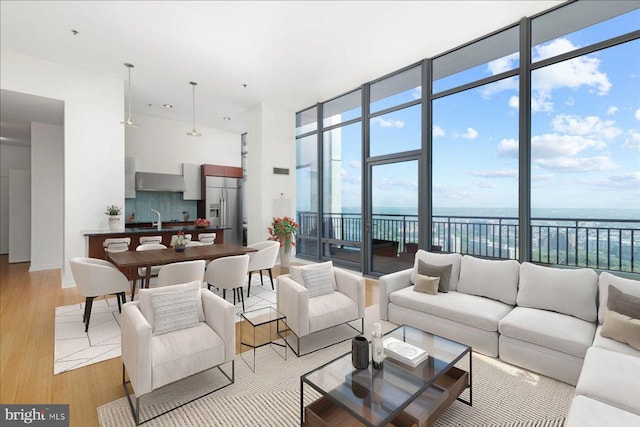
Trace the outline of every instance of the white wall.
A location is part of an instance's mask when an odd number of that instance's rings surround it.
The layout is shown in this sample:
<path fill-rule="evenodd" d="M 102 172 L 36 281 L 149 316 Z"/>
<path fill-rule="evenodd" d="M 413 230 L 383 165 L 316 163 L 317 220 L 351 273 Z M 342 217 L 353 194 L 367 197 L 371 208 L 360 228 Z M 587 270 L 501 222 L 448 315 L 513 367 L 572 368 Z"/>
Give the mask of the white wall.
<path fill-rule="evenodd" d="M 124 116 L 124 80 L 110 79 L 79 69 L 39 59 L 3 49 L 1 53 L 0 72 L 0 89 L 47 97 L 64 101 L 64 199 L 63 286 L 74 285 L 68 265 L 69 258 L 86 255 L 86 245 L 82 230 L 97 228 L 104 219 L 104 210 L 107 205 L 115 204 L 124 207 L 124 129 L 120 123 Z"/>
<path fill-rule="evenodd" d="M 31 161 L 30 156 L 31 151 L 30 147 L 14 146 L 3 145 L 0 145 L 0 254 L 7 254 L 9 249 L 8 241 L 9 237 L 9 170 L 13 169 L 26 170 L 31 170 Z"/>
<path fill-rule="evenodd" d="M 295 164 L 296 156 L 295 133 L 295 112 L 291 111 L 270 103 L 263 103 L 248 112 L 247 153 L 247 198 L 249 206 L 247 220 L 249 244 L 265 240 L 268 236 L 267 229 L 271 224 L 274 214 L 274 199 L 285 198 L 291 200 L 290 211 L 288 215 L 295 218 Z M 273 167 L 289 169 L 290 175 L 273 175 Z"/>
<path fill-rule="evenodd" d="M 64 129 L 60 126 L 38 123 L 31 123 L 31 192 L 32 196 L 31 213 L 31 260 L 30 271 L 61 268 L 63 263 L 63 247 L 61 243 L 63 239 L 63 208 L 64 160 L 63 156 L 64 140 Z"/>
<path fill-rule="evenodd" d="M 126 129 L 125 155 L 135 158 L 137 171 L 163 173 L 182 174 L 182 163 L 203 164 L 214 164 L 241 167 L 241 143 L 240 134 L 212 128 L 197 126 L 197 131 L 203 135 L 199 137 L 192 137 L 185 134 L 193 128 L 191 124 L 143 115 L 138 115 L 134 113 L 134 118 L 139 127 L 130 127 Z"/>

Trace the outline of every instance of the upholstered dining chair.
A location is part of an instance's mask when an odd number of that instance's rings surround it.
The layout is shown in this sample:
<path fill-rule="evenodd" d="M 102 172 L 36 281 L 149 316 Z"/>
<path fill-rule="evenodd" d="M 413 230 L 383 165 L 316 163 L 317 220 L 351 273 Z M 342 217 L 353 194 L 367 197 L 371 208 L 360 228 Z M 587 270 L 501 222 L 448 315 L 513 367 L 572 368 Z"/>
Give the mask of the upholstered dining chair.
<path fill-rule="evenodd" d="M 202 289 L 200 280 L 190 283 L 140 290 L 140 300 L 124 304 L 121 321 L 121 349 L 123 368 L 122 382 L 136 425 L 161 415 L 234 383 L 235 377 L 235 323 L 234 306 L 206 289 Z M 212 390 L 208 390 L 195 398 L 170 408 L 162 407 L 163 412 L 145 420 L 141 420 L 140 399 L 155 390 L 202 372 L 217 369 L 226 377 L 225 384 Z M 131 388 L 135 399 L 135 407 L 130 392 Z"/>
<path fill-rule="evenodd" d="M 105 253 L 105 260 L 108 253 L 115 253 L 128 251 L 131 240 L 131 238 L 128 237 L 124 238 L 108 238 L 103 241 L 103 246 Z"/>
<path fill-rule="evenodd" d="M 194 261 L 186 261 L 173 263 L 161 266 L 158 273 L 157 285 L 158 287 L 178 284 L 197 280 L 202 282 L 205 269 L 205 260 L 196 260 Z"/>
<path fill-rule="evenodd" d="M 256 252 L 252 252 L 248 254 L 250 258 L 247 271 L 248 277 L 247 299 L 250 295 L 251 279 L 252 273 L 257 272 L 260 274 L 261 285 L 263 286 L 262 270 L 268 270 L 272 291 L 274 288 L 272 269 L 275 265 L 277 259 L 280 243 L 276 241 L 264 241 L 247 246 L 258 250 Z"/>
<path fill-rule="evenodd" d="M 161 244 L 162 242 L 162 236 L 143 236 L 139 237 L 139 243 L 140 245 L 149 244 Z"/>
<path fill-rule="evenodd" d="M 85 325 L 85 332 L 88 331 L 94 297 L 113 294 L 117 297 L 119 312 L 121 309 L 121 304 L 125 303 L 125 293 L 129 288 L 130 284 L 125 275 L 117 269 L 114 265 L 107 261 L 95 258 L 78 257 L 70 259 L 70 265 L 73 277 L 79 294 L 85 297 L 85 305 L 83 317 L 83 322 Z"/>
<path fill-rule="evenodd" d="M 223 290 L 223 298 L 226 298 L 226 290 L 230 289 L 234 290 L 234 305 L 236 300 L 236 294 L 242 305 L 242 309 L 244 312 L 244 299 L 242 289 L 249 261 L 249 255 L 237 255 L 224 257 L 212 260 L 206 268 L 204 275 L 204 280 L 207 284 L 209 289 L 213 286 Z"/>
<path fill-rule="evenodd" d="M 303 355 L 300 345 L 302 339 L 322 330 L 342 324 L 346 324 L 359 333 L 363 333 L 364 329 L 365 303 L 365 279 L 349 271 L 333 267 L 332 262 L 328 262 L 289 267 L 290 275 L 278 276 L 277 301 L 277 310 L 287 317 L 287 324 L 296 337 L 296 348 L 294 349 L 289 339 L 287 342 L 297 356 Z M 360 331 L 349 323 L 358 320 L 361 322 Z"/>
<path fill-rule="evenodd" d="M 211 245 L 215 243 L 216 233 L 200 233 L 198 237 L 198 241 L 203 245 Z"/>
<path fill-rule="evenodd" d="M 142 243 L 136 247 L 136 251 L 160 250 L 167 249 L 167 247 L 160 243 L 152 243 L 148 242 L 146 243 Z M 143 284 L 147 274 L 147 267 L 138 268 L 138 278 L 141 283 L 140 288 L 143 289 Z M 161 266 L 151 266 L 150 269 L 150 278 L 157 278 Z M 135 283 L 134 283 L 131 300 L 133 301 L 135 292 Z"/>

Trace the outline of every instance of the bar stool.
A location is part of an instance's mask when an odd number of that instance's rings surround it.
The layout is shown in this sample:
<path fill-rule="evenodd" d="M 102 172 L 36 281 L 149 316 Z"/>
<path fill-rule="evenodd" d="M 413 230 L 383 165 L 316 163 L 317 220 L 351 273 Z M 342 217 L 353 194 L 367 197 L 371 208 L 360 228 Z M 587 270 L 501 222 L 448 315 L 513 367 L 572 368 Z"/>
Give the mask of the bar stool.
<path fill-rule="evenodd" d="M 215 243 L 216 233 L 200 233 L 198 237 L 198 241 L 203 245 L 211 245 Z"/>
<path fill-rule="evenodd" d="M 131 240 L 131 238 L 128 237 L 124 238 L 108 238 L 103 241 L 103 246 L 105 253 L 105 260 L 107 257 L 107 253 L 115 253 L 128 251 Z"/>
<path fill-rule="evenodd" d="M 149 244 L 161 244 L 162 242 L 162 236 L 141 236 L 139 239 L 139 243 L 140 245 Z"/>

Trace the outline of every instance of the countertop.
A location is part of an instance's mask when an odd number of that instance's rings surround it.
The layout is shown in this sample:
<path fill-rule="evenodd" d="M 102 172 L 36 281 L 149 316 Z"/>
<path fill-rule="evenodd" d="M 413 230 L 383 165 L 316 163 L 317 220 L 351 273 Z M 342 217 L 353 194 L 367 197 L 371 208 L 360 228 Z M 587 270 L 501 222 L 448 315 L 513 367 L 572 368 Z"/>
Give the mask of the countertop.
<path fill-rule="evenodd" d="M 84 236 L 111 235 L 141 234 L 155 234 L 159 232 L 161 233 L 176 232 L 182 230 L 186 232 L 192 231 L 207 232 L 214 232 L 222 230 L 230 229 L 230 227 L 213 226 L 202 228 L 191 225 L 187 226 L 181 225 L 172 225 L 170 223 L 163 224 L 161 230 L 157 230 L 157 227 L 146 226 L 144 227 L 128 227 L 124 229 L 117 230 L 105 229 L 85 230 L 81 231 Z"/>

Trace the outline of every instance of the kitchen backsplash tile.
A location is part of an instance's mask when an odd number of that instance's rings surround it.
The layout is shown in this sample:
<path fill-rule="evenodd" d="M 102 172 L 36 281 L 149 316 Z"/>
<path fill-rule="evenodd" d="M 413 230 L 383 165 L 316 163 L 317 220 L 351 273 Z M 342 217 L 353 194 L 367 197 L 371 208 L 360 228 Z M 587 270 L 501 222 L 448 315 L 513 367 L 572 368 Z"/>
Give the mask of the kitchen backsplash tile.
<path fill-rule="evenodd" d="M 131 198 L 125 199 L 125 209 L 124 213 L 125 219 L 134 213 L 136 222 L 151 222 L 157 220 L 157 215 L 150 210 L 154 209 L 159 211 L 163 222 L 168 222 L 173 220 L 184 221 L 184 216 L 183 212 L 189 212 L 189 220 L 194 221 L 197 217 L 197 202 L 193 200 L 182 200 L 182 193 L 174 192 L 148 192 L 138 191 L 135 198 Z"/>

